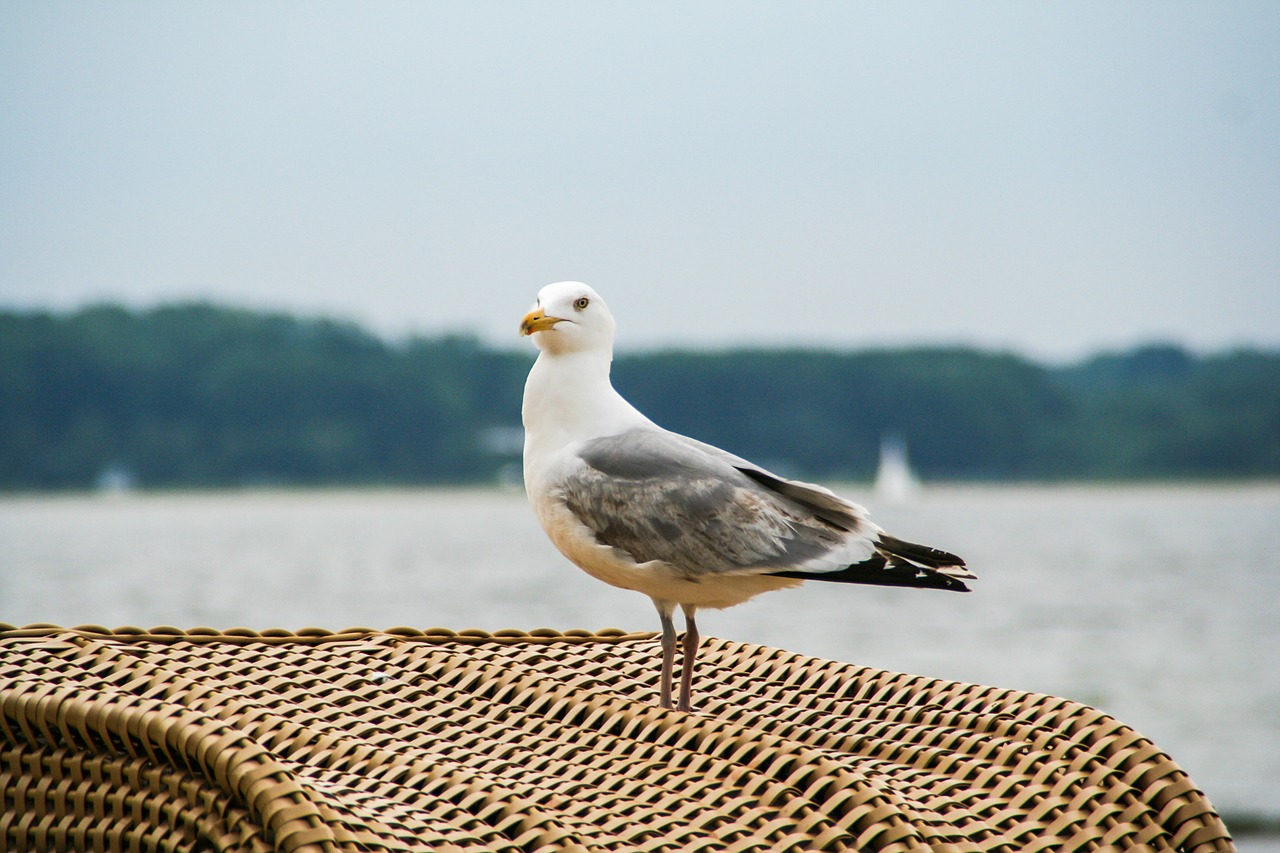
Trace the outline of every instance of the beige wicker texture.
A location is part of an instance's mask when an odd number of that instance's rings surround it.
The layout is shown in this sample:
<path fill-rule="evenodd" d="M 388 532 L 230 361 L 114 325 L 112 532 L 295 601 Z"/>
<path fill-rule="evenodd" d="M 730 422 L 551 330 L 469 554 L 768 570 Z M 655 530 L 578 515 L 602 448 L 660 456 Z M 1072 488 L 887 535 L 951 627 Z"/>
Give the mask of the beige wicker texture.
<path fill-rule="evenodd" d="M 1063 699 L 897 674 L 737 643 L 707 639 L 699 660 L 697 713 L 687 714 L 655 708 L 658 646 L 652 634 L 413 631 L 288 632 L 69 629 L 0 626 L 0 848 L 7 850 L 205 851 L 468 850 L 502 851 L 815 850 L 940 851 L 1231 850 L 1223 822 L 1181 769 L 1149 741 L 1101 712 Z"/>

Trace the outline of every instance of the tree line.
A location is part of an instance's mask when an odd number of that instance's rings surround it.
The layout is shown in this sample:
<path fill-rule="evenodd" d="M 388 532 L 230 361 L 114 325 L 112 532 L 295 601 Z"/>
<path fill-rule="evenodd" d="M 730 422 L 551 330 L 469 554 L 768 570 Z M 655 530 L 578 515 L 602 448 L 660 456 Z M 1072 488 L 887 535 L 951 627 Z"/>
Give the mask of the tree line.
<path fill-rule="evenodd" d="M 440 484 L 493 482 L 519 462 L 519 401 L 532 352 L 491 348 L 466 335 L 386 341 L 353 324 L 202 304 L 180 304 L 138 311 L 106 304 L 66 313 L 0 311 L 0 490 L 88 488 L 110 474 L 145 487 L 348 484 Z M 1201 356 L 1172 345 L 1152 345 L 1063 366 L 1046 366 L 1019 356 L 964 348 L 917 348 L 856 351 L 795 350 L 669 351 L 619 356 L 614 365 L 615 386 L 656 421 L 790 474 L 827 479 L 872 477 L 884 434 L 904 437 L 916 471 L 927 480 L 1015 480 L 1273 477 L 1280 473 L 1280 352 L 1242 350 Z"/>

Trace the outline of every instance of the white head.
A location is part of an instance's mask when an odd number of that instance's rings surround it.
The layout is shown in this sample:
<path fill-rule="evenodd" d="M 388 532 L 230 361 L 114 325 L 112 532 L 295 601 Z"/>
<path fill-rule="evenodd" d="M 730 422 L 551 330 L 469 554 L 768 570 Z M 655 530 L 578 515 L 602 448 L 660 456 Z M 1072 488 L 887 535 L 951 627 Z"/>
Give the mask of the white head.
<path fill-rule="evenodd" d="M 539 291 L 536 305 L 522 320 L 519 334 L 531 336 L 538 348 L 553 354 L 558 354 L 599 349 L 611 354 L 615 331 L 615 321 L 601 297 L 591 288 L 579 282 L 566 281 L 547 285 Z"/>

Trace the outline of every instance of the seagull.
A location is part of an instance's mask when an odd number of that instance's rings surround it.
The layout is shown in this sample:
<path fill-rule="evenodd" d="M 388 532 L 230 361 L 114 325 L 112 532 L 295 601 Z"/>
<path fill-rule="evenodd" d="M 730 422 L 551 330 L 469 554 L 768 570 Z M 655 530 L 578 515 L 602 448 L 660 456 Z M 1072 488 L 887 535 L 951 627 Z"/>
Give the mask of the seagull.
<path fill-rule="evenodd" d="M 956 555 L 892 537 L 869 520 L 866 510 L 823 487 L 787 479 L 721 449 L 662 428 L 625 400 L 610 383 L 616 323 L 600 294 L 581 282 L 558 282 L 540 289 L 535 307 L 521 319 L 520 335 L 530 336 L 540 352 L 525 382 L 522 411 L 525 436 L 523 455 L 524 482 L 532 508 L 546 534 L 562 554 L 592 577 L 614 586 L 647 594 L 658 611 L 662 628 L 659 706 L 671 709 L 676 636 L 674 613 L 678 605 L 685 617 L 678 711 L 690 711 L 694 663 L 700 641 L 694 615 L 701 608 L 723 609 L 762 593 L 797 586 L 808 580 L 966 591 L 965 581 L 976 577 Z"/>

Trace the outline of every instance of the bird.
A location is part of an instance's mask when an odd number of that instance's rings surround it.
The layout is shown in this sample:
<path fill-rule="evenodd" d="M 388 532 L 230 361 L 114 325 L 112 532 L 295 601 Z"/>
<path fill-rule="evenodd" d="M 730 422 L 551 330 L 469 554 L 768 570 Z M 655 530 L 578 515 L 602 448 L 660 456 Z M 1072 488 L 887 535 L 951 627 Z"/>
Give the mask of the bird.
<path fill-rule="evenodd" d="M 685 621 L 677 711 L 692 711 L 694 665 L 700 641 L 695 615 L 701 608 L 725 609 L 764 593 L 814 581 L 968 591 L 965 581 L 977 578 L 955 554 L 893 537 L 871 521 L 865 509 L 822 486 L 788 479 L 722 449 L 660 427 L 615 391 L 610 376 L 617 323 L 600 294 L 582 282 L 566 281 L 543 286 L 532 309 L 520 320 L 519 335 L 531 337 L 539 352 L 526 380 L 522 402 L 524 483 L 533 512 L 552 543 L 570 561 L 599 581 L 650 596 L 658 612 L 662 631 L 658 705 L 672 709 L 677 606 Z"/>

